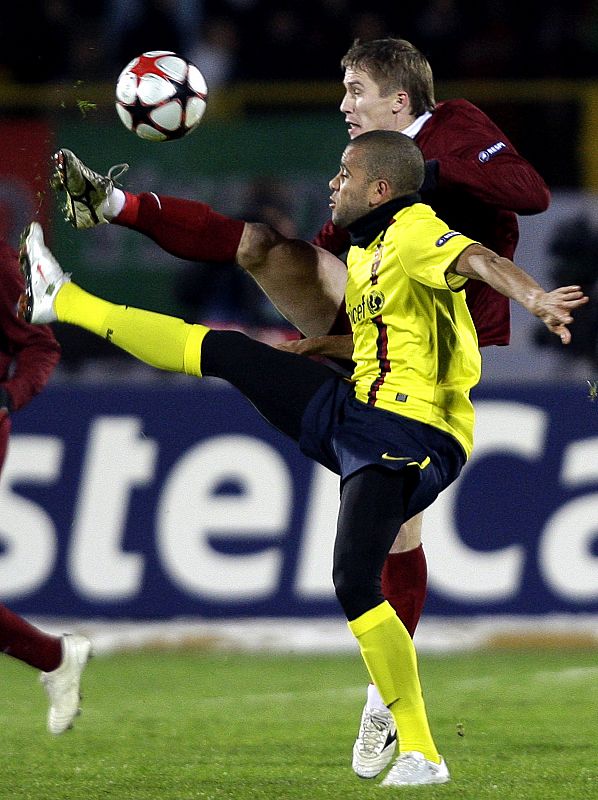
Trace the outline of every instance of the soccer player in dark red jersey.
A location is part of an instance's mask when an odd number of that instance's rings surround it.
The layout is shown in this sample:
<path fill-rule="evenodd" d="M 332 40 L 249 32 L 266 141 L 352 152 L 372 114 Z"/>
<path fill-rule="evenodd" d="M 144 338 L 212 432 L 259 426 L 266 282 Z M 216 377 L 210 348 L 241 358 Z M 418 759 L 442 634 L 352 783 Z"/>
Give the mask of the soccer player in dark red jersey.
<path fill-rule="evenodd" d="M 549 189 L 533 167 L 517 152 L 507 137 L 483 112 L 465 100 L 435 101 L 432 71 L 425 57 L 408 41 L 391 38 L 354 43 L 343 59 L 345 94 L 341 105 L 350 137 L 375 129 L 400 131 L 417 141 L 427 161 L 422 198 L 454 229 L 484 244 L 502 256 L 512 258 L 518 239 L 517 215 L 543 212 L 549 204 Z M 308 338 L 280 346 L 307 355 L 350 358 L 352 347 L 343 301 L 346 276 L 333 254 L 342 254 L 350 244 L 347 232 L 329 221 L 315 238 L 316 250 L 297 240 L 289 240 L 267 225 L 234 220 L 219 214 L 206 204 L 148 193 L 133 195 L 115 188 L 113 181 L 88 169 L 68 149 L 57 152 L 55 184 L 67 192 L 66 214 L 74 226 L 82 229 L 108 220 L 145 233 L 167 251 L 190 261 L 236 262 L 252 275 L 282 314 Z M 386 560 L 382 576 L 383 592 L 412 636 L 426 600 L 427 564 L 421 544 L 421 514 L 404 524 Z M 353 754 L 353 768 L 362 777 L 375 777 L 391 759 L 395 747 L 392 720 L 374 687 L 370 688 Z M 509 344 L 509 302 L 487 285 L 475 282 L 467 291 L 468 305 L 476 328 L 480 346 Z"/>
<path fill-rule="evenodd" d="M 60 348 L 49 326 L 34 326 L 16 317 L 17 302 L 24 286 L 16 253 L 4 242 L 0 241 L 0 377 L 0 471 L 4 463 L 7 452 L 11 427 L 11 415 L 24 406 L 45 387 L 60 357 Z M 79 709 L 79 685 L 81 673 L 89 656 L 90 642 L 86 637 L 76 634 L 52 636 L 35 627 L 5 606 L 0 603 L 0 651 L 42 671 L 41 677 L 50 700 L 48 730 L 57 735 L 69 728 Z"/>

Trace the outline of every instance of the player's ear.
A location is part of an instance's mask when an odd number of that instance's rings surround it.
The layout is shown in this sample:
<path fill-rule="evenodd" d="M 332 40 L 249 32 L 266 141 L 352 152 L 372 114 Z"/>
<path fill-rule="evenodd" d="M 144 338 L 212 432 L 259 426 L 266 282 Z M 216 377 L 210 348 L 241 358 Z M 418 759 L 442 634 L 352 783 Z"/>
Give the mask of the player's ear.
<path fill-rule="evenodd" d="M 391 199 L 391 190 L 390 183 L 385 178 L 380 178 L 372 183 L 370 194 L 370 205 L 373 207 L 380 205 Z"/>
<path fill-rule="evenodd" d="M 407 92 L 403 90 L 399 90 L 394 94 L 392 109 L 394 113 L 399 113 L 397 112 L 403 111 L 409 108 L 409 96 Z"/>

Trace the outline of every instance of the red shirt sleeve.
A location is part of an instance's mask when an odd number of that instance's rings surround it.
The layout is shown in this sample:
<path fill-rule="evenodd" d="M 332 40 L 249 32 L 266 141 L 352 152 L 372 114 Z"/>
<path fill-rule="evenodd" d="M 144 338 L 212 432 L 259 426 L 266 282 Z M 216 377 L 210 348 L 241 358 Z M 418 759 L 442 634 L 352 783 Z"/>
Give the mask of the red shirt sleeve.
<path fill-rule="evenodd" d="M 12 410 L 17 410 L 25 405 L 44 388 L 60 358 L 60 348 L 49 326 L 32 325 L 18 318 L 16 314 L 18 299 L 24 288 L 24 284 L 16 254 L 6 243 L 0 241 L 0 271 L 2 275 L 0 282 L 0 385 L 8 391 L 12 404 Z"/>
<path fill-rule="evenodd" d="M 504 133 L 477 107 L 465 100 L 453 100 L 440 103 L 430 119 L 423 127 L 416 139 L 426 158 L 439 160 L 439 189 L 460 189 L 484 203 L 520 214 L 534 214 L 546 210 L 550 201 L 550 192 L 545 182 L 531 164 L 519 154 Z"/>
<path fill-rule="evenodd" d="M 344 229 L 338 227 L 329 219 L 312 241 L 313 244 L 336 255 L 340 255 L 344 253 L 349 249 L 350 243 L 350 238 L 348 232 Z"/>
<path fill-rule="evenodd" d="M 450 227 L 478 241 L 503 256 L 513 258 L 518 239 L 517 214 L 541 213 L 549 206 L 550 190 L 532 165 L 518 153 L 508 138 L 482 111 L 466 100 L 458 99 L 440 103 L 415 138 L 426 159 L 438 161 L 437 183 L 424 198 Z M 477 331 L 480 346 L 508 344 L 510 333 L 509 300 L 485 284 L 471 280 L 466 290 L 468 305 Z"/>

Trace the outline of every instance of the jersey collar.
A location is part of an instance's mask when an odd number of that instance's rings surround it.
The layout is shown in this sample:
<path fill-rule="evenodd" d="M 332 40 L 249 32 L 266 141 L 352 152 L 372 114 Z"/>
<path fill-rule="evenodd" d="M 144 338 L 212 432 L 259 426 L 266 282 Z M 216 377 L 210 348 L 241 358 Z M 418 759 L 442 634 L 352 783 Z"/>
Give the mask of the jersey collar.
<path fill-rule="evenodd" d="M 414 139 L 420 131 L 423 126 L 432 115 L 431 112 L 428 111 L 416 118 L 408 127 L 404 128 L 401 132 L 402 133 L 410 138 Z"/>
<path fill-rule="evenodd" d="M 421 201 L 419 193 L 415 193 L 395 198 L 381 205 L 349 225 L 347 229 L 350 235 L 351 245 L 366 248 L 376 239 L 381 232 L 385 232 L 395 215 L 398 211 Z"/>

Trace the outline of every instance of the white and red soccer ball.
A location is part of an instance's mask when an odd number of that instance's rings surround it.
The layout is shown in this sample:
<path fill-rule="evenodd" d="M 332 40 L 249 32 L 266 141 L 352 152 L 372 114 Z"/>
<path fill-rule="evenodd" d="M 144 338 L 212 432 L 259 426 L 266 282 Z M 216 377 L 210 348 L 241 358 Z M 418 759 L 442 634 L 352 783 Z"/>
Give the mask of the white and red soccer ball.
<path fill-rule="evenodd" d="M 125 126 L 143 139 L 153 141 L 168 141 L 182 138 L 198 126 L 206 110 L 208 91 L 205 79 L 199 69 L 185 58 L 170 51 L 149 51 L 132 60 L 119 75 L 116 86 L 116 109 L 119 117 Z"/>

